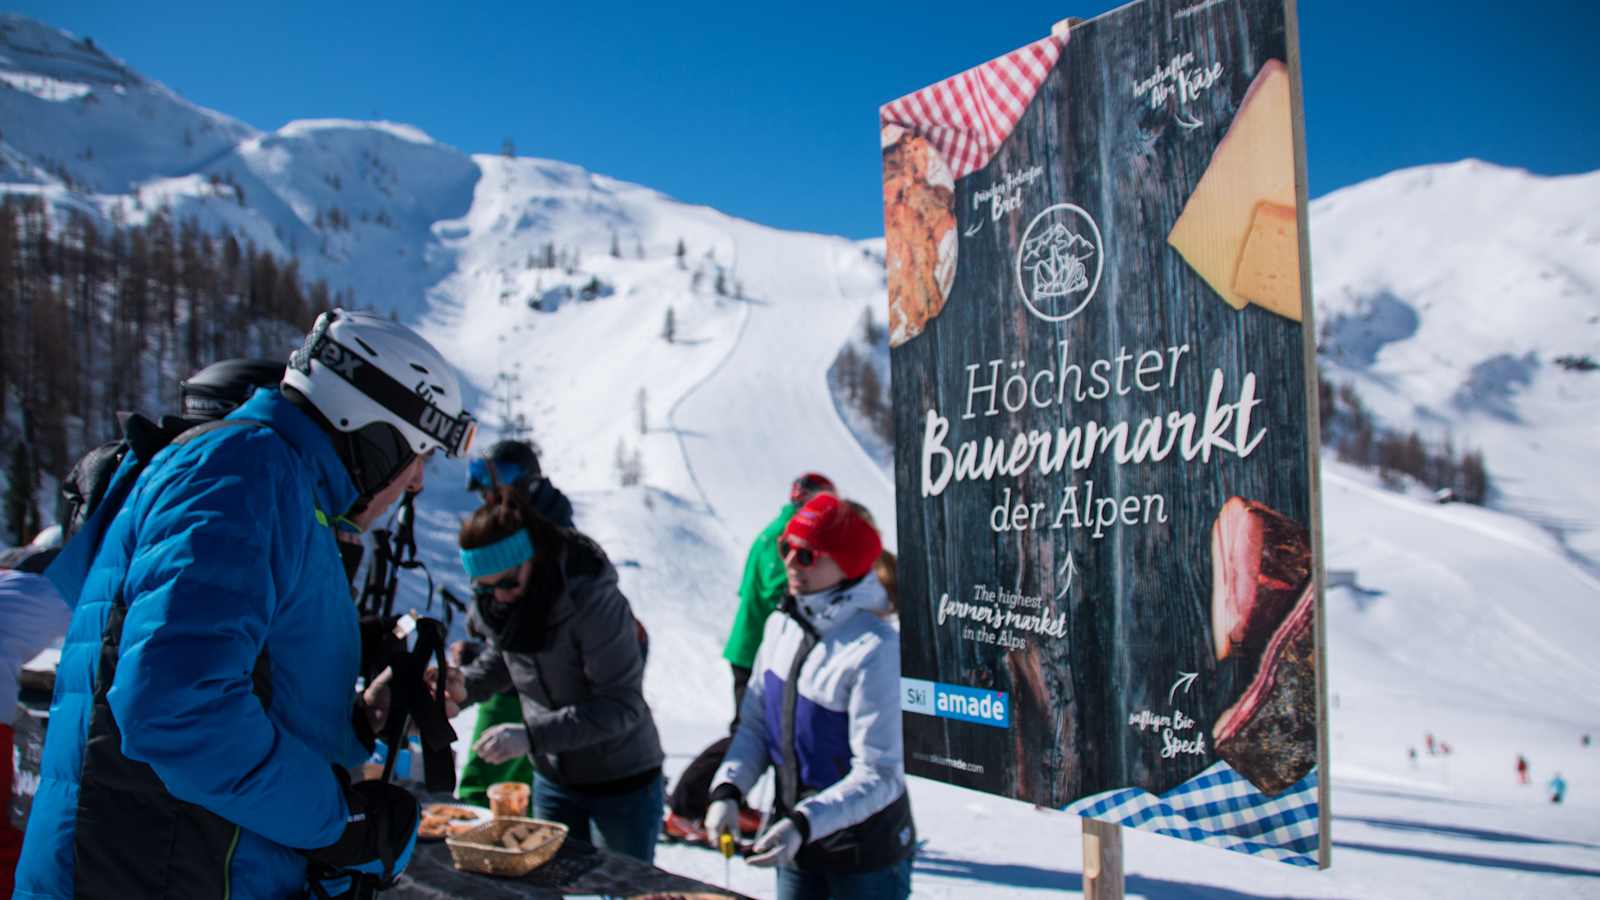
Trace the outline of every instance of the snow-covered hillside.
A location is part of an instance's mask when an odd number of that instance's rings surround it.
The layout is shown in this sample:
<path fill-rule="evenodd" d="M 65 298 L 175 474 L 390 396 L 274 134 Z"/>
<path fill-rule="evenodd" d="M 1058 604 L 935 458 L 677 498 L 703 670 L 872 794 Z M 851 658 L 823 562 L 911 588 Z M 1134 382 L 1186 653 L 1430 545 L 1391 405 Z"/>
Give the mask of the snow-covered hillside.
<path fill-rule="evenodd" d="M 1591 562 L 1600 561 L 1600 481 L 1592 474 L 1600 449 L 1600 371 L 1561 365 L 1561 360 L 1600 359 L 1600 173 L 1547 179 L 1473 160 L 1454 164 L 1401 171 L 1331 194 L 1312 203 L 1313 274 L 1324 370 L 1336 382 L 1351 383 L 1382 424 L 1483 451 L 1495 489 L 1494 504 L 1551 528 Z"/>
<path fill-rule="evenodd" d="M 559 162 L 461 153 L 404 124 L 300 121 L 267 135 L 191 104 L 75 38 L 15 16 L 0 20 L 0 191 L 41 194 L 55 204 L 136 220 L 161 202 L 211 228 L 229 226 L 277 253 L 298 252 L 304 271 L 418 327 L 461 369 L 485 423 L 523 416 L 555 482 L 574 495 L 579 525 L 606 546 L 652 642 L 645 689 L 669 752 L 669 775 L 725 729 L 732 699 L 721 648 L 747 543 L 782 503 L 793 475 L 819 469 L 871 509 L 894 545 L 892 479 L 852 436 L 827 388 L 827 371 L 868 310 L 884 307 L 881 243 L 777 231 Z M 1125 833 L 1129 895 L 1161 897 L 1554 897 L 1600 895 L 1600 747 L 1581 748 L 1580 734 L 1600 732 L 1599 668 L 1590 644 L 1600 629 L 1600 585 L 1543 526 L 1565 524 L 1570 545 L 1596 556 L 1596 489 L 1581 468 L 1600 446 L 1594 374 L 1554 366 L 1560 354 L 1600 354 L 1600 234 L 1593 221 L 1600 176 L 1549 180 L 1470 163 L 1394 174 L 1313 204 L 1314 267 L 1327 362 L 1395 426 L 1441 426 L 1485 452 L 1506 510 L 1434 505 L 1384 490 L 1371 474 L 1326 460 L 1323 481 L 1329 570 L 1343 573 L 1328 599 L 1335 868 L 1313 873 L 1135 832 Z M 1077 819 L 915 778 L 910 791 L 925 845 L 913 879 L 918 897 L 1012 897 L 1081 889 Z M 460 463 L 438 460 L 418 505 L 418 543 L 437 581 L 460 586 L 454 531 L 472 505 Z M 720 884 L 722 858 L 705 850 L 663 846 L 657 863 Z M 734 864 L 731 888 L 771 896 L 771 874 Z M 1568 804 L 1552 807 L 1538 786 L 1559 770 L 1572 785 Z M 643 483 L 619 487 L 618 457 L 637 460 Z M 1516 753 L 1530 758 L 1536 787 L 1514 784 Z M 1452 745 L 1449 757 L 1424 752 L 1427 732 Z M 406 577 L 410 599 L 421 601 L 420 579 Z"/>

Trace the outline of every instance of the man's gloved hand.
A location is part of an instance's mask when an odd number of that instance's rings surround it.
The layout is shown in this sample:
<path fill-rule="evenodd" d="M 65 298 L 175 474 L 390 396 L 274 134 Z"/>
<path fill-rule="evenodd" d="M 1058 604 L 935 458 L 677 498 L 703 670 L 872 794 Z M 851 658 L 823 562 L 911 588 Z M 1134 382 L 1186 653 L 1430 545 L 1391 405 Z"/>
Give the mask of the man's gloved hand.
<path fill-rule="evenodd" d="M 529 739 L 525 725 L 520 722 L 511 722 L 494 726 L 486 730 L 472 747 L 474 753 L 489 764 L 497 764 L 528 755 L 531 749 Z"/>
<path fill-rule="evenodd" d="M 714 847 L 721 833 L 729 833 L 738 836 L 737 825 L 739 802 L 735 799 L 721 799 L 710 802 L 702 824 L 708 838 Z"/>
<path fill-rule="evenodd" d="M 400 875 L 409 862 L 415 846 L 420 810 L 417 800 L 403 788 L 385 782 L 369 781 L 349 784 L 346 778 L 341 777 L 345 799 L 349 811 L 344 832 L 333 845 L 304 852 L 311 860 L 339 873 L 375 876 L 387 885 Z"/>
<path fill-rule="evenodd" d="M 761 867 L 768 867 L 792 864 L 795 858 L 805 841 L 805 836 L 794 818 L 786 817 L 767 830 L 757 841 L 752 849 L 753 854 L 747 860 L 750 865 Z"/>

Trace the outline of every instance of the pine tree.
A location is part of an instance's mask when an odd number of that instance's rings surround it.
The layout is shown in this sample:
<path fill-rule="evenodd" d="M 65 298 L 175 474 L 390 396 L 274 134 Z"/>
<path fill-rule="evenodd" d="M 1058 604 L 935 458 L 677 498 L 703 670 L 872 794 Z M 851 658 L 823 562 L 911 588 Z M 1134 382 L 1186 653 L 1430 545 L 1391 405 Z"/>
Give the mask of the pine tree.
<path fill-rule="evenodd" d="M 872 346 L 881 342 L 884 337 L 884 332 L 876 323 L 872 309 L 868 307 L 864 312 L 863 339 L 867 345 Z"/>
<path fill-rule="evenodd" d="M 851 344 L 846 344 L 840 354 L 836 364 L 836 379 L 840 390 L 848 403 L 855 404 L 860 394 L 860 374 L 861 362 L 860 357 Z"/>
<path fill-rule="evenodd" d="M 686 254 L 686 245 L 681 237 L 677 243 L 675 251 L 676 263 L 677 267 L 681 270 L 686 269 L 686 264 L 685 260 Z"/>
<path fill-rule="evenodd" d="M 625 487 L 637 485 L 641 482 L 643 474 L 643 467 L 641 451 L 636 447 L 630 454 L 624 441 L 620 437 L 616 448 L 614 464 L 618 475 L 620 485 Z"/>
<path fill-rule="evenodd" d="M 25 441 L 19 440 L 13 445 L 11 461 L 8 470 L 8 483 L 4 508 L 5 514 L 5 524 L 14 544 L 26 544 L 37 530 L 39 516 L 35 499 L 37 487 L 37 475 L 29 449 Z"/>
<path fill-rule="evenodd" d="M 675 325 L 675 316 L 673 307 L 669 306 L 666 311 L 662 338 L 669 343 L 674 343 L 676 330 Z"/>
<path fill-rule="evenodd" d="M 883 406 L 881 384 L 874 367 L 867 361 L 860 366 L 860 400 L 859 407 L 865 418 L 874 422 L 880 414 Z"/>
<path fill-rule="evenodd" d="M 610 254 L 613 258 L 621 258 L 621 251 L 618 233 L 614 230 L 611 231 Z"/>
<path fill-rule="evenodd" d="M 646 389 L 641 387 L 636 396 L 636 406 L 638 418 L 638 423 L 639 433 L 642 435 L 648 433 L 648 402 Z"/>
<path fill-rule="evenodd" d="M 1461 498 L 1466 502 L 1482 505 L 1487 500 L 1490 484 L 1482 451 L 1469 451 L 1463 454 L 1461 462 Z"/>

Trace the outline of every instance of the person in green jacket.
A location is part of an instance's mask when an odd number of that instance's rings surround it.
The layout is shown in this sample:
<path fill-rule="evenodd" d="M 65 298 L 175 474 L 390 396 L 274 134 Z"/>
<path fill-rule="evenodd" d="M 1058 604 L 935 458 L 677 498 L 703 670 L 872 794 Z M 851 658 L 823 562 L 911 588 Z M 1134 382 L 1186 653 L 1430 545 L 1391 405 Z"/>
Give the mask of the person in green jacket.
<path fill-rule="evenodd" d="M 778 539 L 797 509 L 817 493 L 836 491 L 832 481 L 819 473 L 808 472 L 795 479 L 791 486 L 789 501 L 772 521 L 755 539 L 747 556 L 739 592 L 740 604 L 722 655 L 730 664 L 733 675 L 735 723 L 768 616 L 774 611 L 787 590 L 785 568 L 778 549 Z"/>

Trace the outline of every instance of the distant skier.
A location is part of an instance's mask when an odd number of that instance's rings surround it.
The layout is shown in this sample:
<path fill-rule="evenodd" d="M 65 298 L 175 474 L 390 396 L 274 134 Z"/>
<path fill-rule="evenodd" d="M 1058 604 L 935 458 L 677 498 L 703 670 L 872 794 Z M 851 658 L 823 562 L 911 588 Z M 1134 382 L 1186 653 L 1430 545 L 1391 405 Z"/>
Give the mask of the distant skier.
<path fill-rule="evenodd" d="M 1589 733 L 1585 733 L 1581 739 L 1581 746 L 1587 748 L 1591 746 L 1592 742 L 1592 738 Z"/>
<path fill-rule="evenodd" d="M 1520 784 L 1525 785 L 1529 784 L 1528 769 L 1528 763 L 1524 755 L 1518 754 L 1516 762 L 1516 770 Z"/>
<path fill-rule="evenodd" d="M 1416 769 L 1418 762 L 1418 754 L 1416 748 L 1413 746 L 1408 748 L 1408 759 L 1411 767 Z"/>
<path fill-rule="evenodd" d="M 1558 804 L 1562 803 L 1567 784 L 1558 771 L 1550 782 L 1549 787 L 1551 794 L 1550 802 L 1553 804 Z"/>
<path fill-rule="evenodd" d="M 1426 734 L 1425 741 L 1427 752 L 1430 756 L 1435 755 L 1436 750 L 1435 740 L 1431 732 Z"/>

